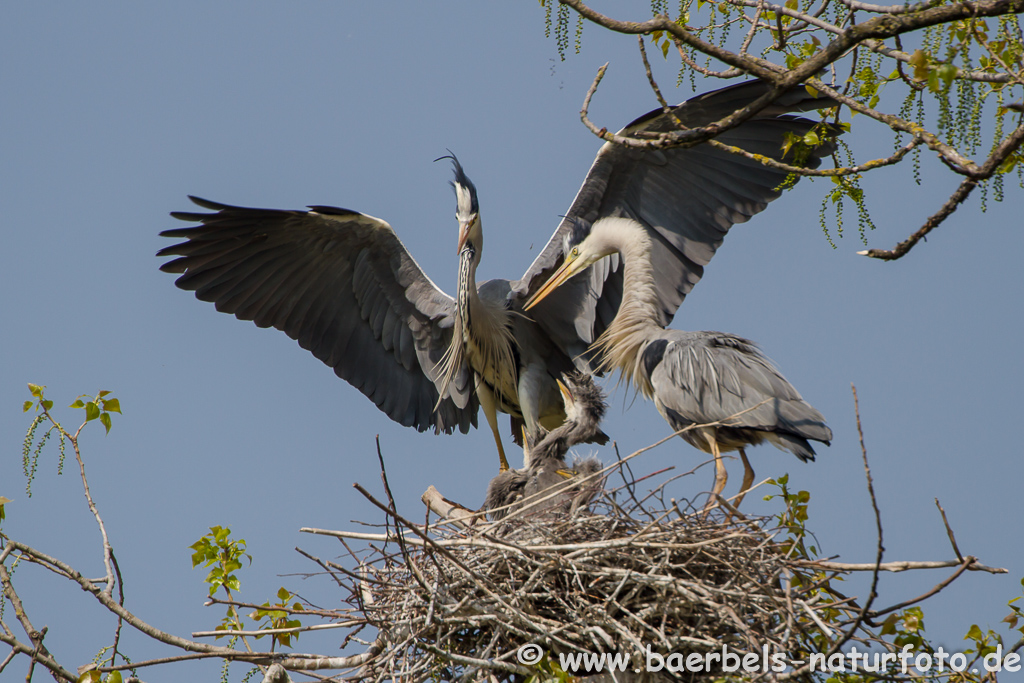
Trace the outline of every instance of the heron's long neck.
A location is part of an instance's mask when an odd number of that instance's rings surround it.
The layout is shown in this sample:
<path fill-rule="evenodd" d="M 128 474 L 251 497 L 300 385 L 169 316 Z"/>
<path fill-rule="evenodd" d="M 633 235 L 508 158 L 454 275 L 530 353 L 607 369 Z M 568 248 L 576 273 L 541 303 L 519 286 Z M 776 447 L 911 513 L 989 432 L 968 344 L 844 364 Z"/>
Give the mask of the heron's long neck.
<path fill-rule="evenodd" d="M 461 341 L 467 363 L 483 380 L 492 387 L 503 403 L 517 404 L 516 370 L 512 346 L 513 340 L 509 324 L 509 314 L 503 306 L 497 307 L 486 302 L 480 298 L 475 279 L 476 270 L 480 259 L 478 251 L 474 256 L 466 252 L 460 262 L 457 290 L 457 325 L 461 339 L 453 340 L 453 344 Z"/>
<path fill-rule="evenodd" d="M 479 311 L 482 305 L 476 288 L 475 275 L 479 259 L 474 252 L 464 251 L 460 256 L 457 284 L 456 303 L 457 324 L 464 336 L 468 337 L 472 324 L 472 320 L 474 313 Z"/>
<path fill-rule="evenodd" d="M 643 346 L 652 336 L 663 329 L 660 323 L 660 305 L 657 298 L 657 289 L 650 255 L 652 246 L 650 237 L 642 226 L 629 219 L 606 219 L 594 226 L 595 231 L 604 231 L 608 244 L 617 250 L 623 260 L 623 295 L 617 315 L 594 345 L 602 353 L 601 364 L 603 369 L 619 369 L 623 378 L 635 384 L 649 398 L 653 390 L 644 379 L 645 374 L 637 371 Z"/>

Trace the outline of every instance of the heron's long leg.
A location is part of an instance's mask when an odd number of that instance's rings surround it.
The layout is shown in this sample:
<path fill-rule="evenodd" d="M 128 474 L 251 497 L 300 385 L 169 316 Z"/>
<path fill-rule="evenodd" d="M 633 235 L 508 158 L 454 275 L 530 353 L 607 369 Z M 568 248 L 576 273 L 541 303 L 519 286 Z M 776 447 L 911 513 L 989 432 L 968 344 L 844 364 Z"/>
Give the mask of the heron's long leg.
<path fill-rule="evenodd" d="M 519 405 L 525 427 L 525 433 L 538 440 L 544 432 L 540 422 L 540 406 L 536 398 L 542 394 L 542 387 L 551 382 L 544 365 L 527 363 L 520 370 L 519 378 L 517 386 Z"/>
<path fill-rule="evenodd" d="M 709 508 L 717 503 L 717 498 L 725 488 L 728 476 L 717 440 L 713 432 L 707 436 L 707 438 L 714 458 L 716 471 L 715 481 L 705 509 Z"/>
<path fill-rule="evenodd" d="M 739 453 L 745 469 L 744 476 L 739 495 L 738 495 L 733 504 L 736 508 L 741 503 L 747 491 L 749 490 L 753 483 L 755 475 L 753 468 L 751 466 L 743 448 L 739 448 Z"/>
<path fill-rule="evenodd" d="M 495 399 L 492 391 L 488 385 L 482 381 L 478 381 L 476 392 L 481 406 L 491 430 L 497 446 L 499 457 L 499 471 L 503 472 L 509 470 L 509 465 L 503 447 L 498 428 Z"/>

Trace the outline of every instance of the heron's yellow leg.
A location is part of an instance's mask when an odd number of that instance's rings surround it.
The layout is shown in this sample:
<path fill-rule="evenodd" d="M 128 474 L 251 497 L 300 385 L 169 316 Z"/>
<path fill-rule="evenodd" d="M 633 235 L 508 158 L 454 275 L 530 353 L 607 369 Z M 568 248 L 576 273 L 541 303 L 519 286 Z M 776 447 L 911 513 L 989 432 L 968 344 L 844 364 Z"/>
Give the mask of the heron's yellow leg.
<path fill-rule="evenodd" d="M 483 382 L 478 382 L 477 391 L 477 395 L 482 409 L 492 432 L 497 448 L 499 456 L 499 471 L 502 472 L 509 470 L 509 465 L 503 447 L 497 424 L 497 414 L 495 401 L 493 393 L 489 387 Z"/>
<path fill-rule="evenodd" d="M 715 437 L 712 432 L 707 438 L 709 444 L 715 461 L 715 467 L 716 471 L 715 480 L 712 490 L 705 508 L 706 511 L 711 507 L 717 504 L 717 498 L 725 488 L 728 476 L 724 464 L 723 458 Z"/>
<path fill-rule="evenodd" d="M 739 453 L 745 469 L 744 476 L 739 495 L 733 503 L 734 507 L 738 507 L 747 492 L 753 484 L 755 475 L 753 468 L 751 466 L 743 448 L 739 448 Z"/>

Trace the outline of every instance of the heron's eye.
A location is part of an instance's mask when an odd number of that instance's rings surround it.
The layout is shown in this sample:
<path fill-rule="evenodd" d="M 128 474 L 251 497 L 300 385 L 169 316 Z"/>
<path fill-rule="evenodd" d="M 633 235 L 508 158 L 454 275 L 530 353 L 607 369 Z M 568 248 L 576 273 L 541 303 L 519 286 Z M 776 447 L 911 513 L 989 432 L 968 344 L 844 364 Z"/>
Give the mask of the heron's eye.
<path fill-rule="evenodd" d="M 578 257 L 579 255 L 579 247 L 573 247 L 571 254 L 572 257 Z"/>

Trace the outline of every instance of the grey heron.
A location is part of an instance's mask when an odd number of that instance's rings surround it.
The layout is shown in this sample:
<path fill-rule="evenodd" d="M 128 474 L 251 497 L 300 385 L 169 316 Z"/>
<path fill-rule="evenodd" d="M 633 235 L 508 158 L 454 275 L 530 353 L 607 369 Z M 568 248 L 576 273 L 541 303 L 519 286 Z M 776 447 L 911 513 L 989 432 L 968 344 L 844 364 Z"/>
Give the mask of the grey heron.
<path fill-rule="evenodd" d="M 496 422 L 498 410 L 522 419 L 533 435 L 558 425 L 563 417 L 556 378 L 570 369 L 595 370 L 586 351 L 614 318 L 623 295 L 622 269 L 616 257 L 595 264 L 588 276 L 567 284 L 523 316 L 522 303 L 562 263 L 564 238 L 578 219 L 592 222 L 607 216 L 626 216 L 644 225 L 658 245 L 653 257 L 658 270 L 659 320 L 667 324 L 734 223 L 746 221 L 779 195 L 784 172 L 707 145 L 645 151 L 608 143 L 602 146 L 565 218 L 521 279 L 474 282 L 482 251 L 482 232 L 477 192 L 456 161 L 455 178 L 459 232 L 459 284 L 455 298 L 445 293 L 426 276 L 386 221 L 351 210 L 321 205 L 298 211 L 238 207 L 191 197 L 193 202 L 213 213 L 174 212 L 171 216 L 200 224 L 160 233 L 183 241 L 158 251 L 158 257 L 176 256 L 160 268 L 179 275 L 175 284 L 237 318 L 283 331 L 363 393 L 394 421 L 421 430 L 468 432 L 482 406 L 495 438 L 503 468 L 507 466 Z M 816 123 L 789 113 L 832 106 L 833 102 L 797 86 L 747 121 L 719 135 L 719 141 L 781 161 L 786 136 L 804 136 Z M 621 134 L 635 136 L 714 123 L 763 96 L 770 86 L 753 80 L 694 97 L 666 113 L 658 109 L 630 123 Z M 815 167 L 827 150 L 819 147 L 805 163 Z"/>
<path fill-rule="evenodd" d="M 654 402 L 659 412 L 674 430 L 696 427 L 680 435 L 691 445 L 714 456 L 716 475 L 708 505 L 712 504 L 725 487 L 727 476 L 721 453 L 738 450 L 745 472 L 736 506 L 753 483 L 754 473 L 744 448 L 767 441 L 805 461 L 814 460 L 815 452 L 809 441 L 829 443 L 833 435 L 821 413 L 809 405 L 751 341 L 724 332 L 667 330 L 662 322 L 658 276 L 653 265 L 655 240 L 647 227 L 630 217 L 602 218 L 592 225 L 580 220 L 566 240 L 564 262 L 524 306 L 528 311 L 562 284 L 605 257 L 616 253 L 624 262 L 623 297 L 616 316 L 595 343 L 599 369 L 619 369 L 621 376 Z"/>
<path fill-rule="evenodd" d="M 607 438 L 599 427 L 607 408 L 604 395 L 591 376 L 584 373 L 573 373 L 556 382 L 563 396 L 566 417 L 563 423 L 535 443 L 529 435 L 524 436 L 525 467 L 519 470 L 511 469 L 499 473 L 489 484 L 484 505 L 485 510 L 494 510 L 491 518 L 498 519 L 508 514 L 510 506 L 559 485 L 559 493 L 542 506 L 543 511 L 554 509 L 564 510 L 572 506 L 586 505 L 600 488 L 600 481 L 587 481 L 582 489 L 567 484 L 566 480 L 575 478 L 584 479 L 603 469 L 597 458 L 576 459 L 570 468 L 565 459 L 569 448 L 580 443 L 605 442 Z"/>

